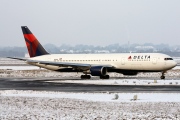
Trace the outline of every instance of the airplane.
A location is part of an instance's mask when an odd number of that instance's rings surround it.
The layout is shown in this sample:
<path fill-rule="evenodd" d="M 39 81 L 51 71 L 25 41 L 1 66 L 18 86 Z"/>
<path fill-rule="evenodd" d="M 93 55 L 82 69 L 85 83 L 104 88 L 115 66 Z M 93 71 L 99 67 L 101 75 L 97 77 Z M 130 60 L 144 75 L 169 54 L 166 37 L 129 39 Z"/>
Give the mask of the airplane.
<path fill-rule="evenodd" d="M 169 70 L 176 66 L 177 63 L 169 56 L 165 54 L 159 53 L 127 53 L 105 54 L 51 54 L 46 51 L 34 35 L 29 29 L 27 26 L 21 26 L 25 41 L 29 54 L 30 58 L 25 58 L 7 57 L 10 58 L 24 61 L 28 64 L 55 71 L 62 72 L 82 72 L 81 79 L 90 79 L 92 75 L 93 76 L 99 76 L 101 80 L 102 79 L 109 79 L 110 77 L 108 73 L 113 72 L 120 73 L 124 75 L 130 75 L 128 76 L 136 75 L 140 72 L 160 72 L 163 74 L 159 77 L 162 79 L 165 79 L 165 73 Z"/>

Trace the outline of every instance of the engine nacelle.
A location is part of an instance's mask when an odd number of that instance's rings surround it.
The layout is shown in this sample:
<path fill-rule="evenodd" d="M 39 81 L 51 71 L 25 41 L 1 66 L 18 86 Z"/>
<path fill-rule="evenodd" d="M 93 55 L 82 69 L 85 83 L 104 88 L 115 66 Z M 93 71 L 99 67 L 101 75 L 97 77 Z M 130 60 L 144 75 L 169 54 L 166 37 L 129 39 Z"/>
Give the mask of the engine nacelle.
<path fill-rule="evenodd" d="M 94 76 L 105 76 L 107 73 L 107 68 L 106 68 L 102 66 L 92 66 L 90 69 L 91 75 Z"/>

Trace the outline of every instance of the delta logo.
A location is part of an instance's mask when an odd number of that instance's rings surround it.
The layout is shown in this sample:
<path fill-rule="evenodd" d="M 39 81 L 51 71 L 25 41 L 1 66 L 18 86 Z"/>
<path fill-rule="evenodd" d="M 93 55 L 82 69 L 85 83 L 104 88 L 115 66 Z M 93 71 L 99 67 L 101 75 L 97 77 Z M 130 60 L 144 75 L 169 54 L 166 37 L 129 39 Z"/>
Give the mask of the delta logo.
<path fill-rule="evenodd" d="M 150 59 L 150 55 L 141 55 L 137 56 L 130 56 L 129 55 L 128 60 L 132 60 L 133 58 L 133 60 L 142 59 Z"/>
<path fill-rule="evenodd" d="M 128 60 L 131 60 L 131 56 L 130 57 L 129 55 Z"/>

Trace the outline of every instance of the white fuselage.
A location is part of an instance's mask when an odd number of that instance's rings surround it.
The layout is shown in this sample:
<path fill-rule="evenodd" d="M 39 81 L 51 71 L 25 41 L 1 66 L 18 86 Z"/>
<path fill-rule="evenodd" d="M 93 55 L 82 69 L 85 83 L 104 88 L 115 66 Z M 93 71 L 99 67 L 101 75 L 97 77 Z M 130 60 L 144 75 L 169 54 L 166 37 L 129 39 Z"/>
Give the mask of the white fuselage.
<path fill-rule="evenodd" d="M 176 66 L 176 62 L 173 60 L 168 60 L 170 59 L 165 60 L 165 58 L 172 58 L 169 56 L 164 54 L 158 53 L 121 53 L 117 54 L 54 54 L 44 55 L 32 58 L 29 59 L 34 60 L 46 61 L 57 62 L 63 62 L 72 63 L 91 64 L 92 66 L 95 65 L 111 65 L 116 69 L 127 70 L 146 71 L 165 71 L 171 69 Z M 48 69 L 53 70 L 57 70 L 63 68 L 65 68 L 60 66 L 47 65 L 35 63 L 32 64 L 34 65 Z"/>

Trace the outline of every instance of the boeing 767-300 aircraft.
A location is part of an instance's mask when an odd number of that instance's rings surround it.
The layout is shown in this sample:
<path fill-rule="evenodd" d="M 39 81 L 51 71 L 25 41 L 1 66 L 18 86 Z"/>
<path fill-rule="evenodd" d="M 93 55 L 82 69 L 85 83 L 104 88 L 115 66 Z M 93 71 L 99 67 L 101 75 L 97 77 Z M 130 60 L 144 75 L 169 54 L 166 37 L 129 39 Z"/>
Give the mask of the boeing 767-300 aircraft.
<path fill-rule="evenodd" d="M 26 61 L 28 64 L 55 71 L 64 72 L 82 72 L 81 79 L 90 79 L 92 75 L 93 76 L 98 76 L 102 79 L 109 79 L 109 77 L 108 73 L 113 72 L 120 73 L 124 75 L 136 75 L 140 72 L 161 72 L 162 74 L 161 79 L 165 79 L 164 73 L 168 70 L 169 70 L 176 66 L 177 63 L 169 56 L 165 54 L 157 53 L 130 53 L 108 54 L 51 54 L 47 52 L 32 33 L 28 28 L 27 26 L 21 26 L 22 29 L 26 44 L 29 54 L 30 58 L 22 58 L 8 57 L 11 58 Z"/>

